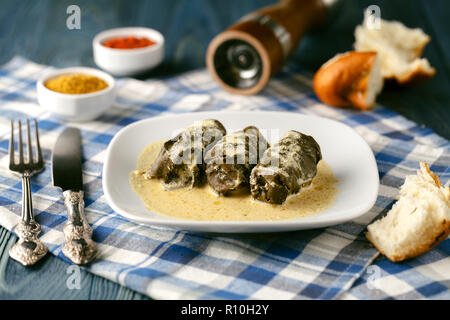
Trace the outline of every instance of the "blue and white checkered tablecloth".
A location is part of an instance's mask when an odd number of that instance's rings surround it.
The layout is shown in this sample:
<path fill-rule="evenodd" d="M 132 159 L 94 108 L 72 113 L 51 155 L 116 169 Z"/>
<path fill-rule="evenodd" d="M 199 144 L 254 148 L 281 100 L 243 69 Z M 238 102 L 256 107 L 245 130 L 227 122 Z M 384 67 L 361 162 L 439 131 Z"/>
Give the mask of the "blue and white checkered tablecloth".
<path fill-rule="evenodd" d="M 164 80 L 139 81 L 131 79 L 118 79 L 118 100 L 113 108 L 95 121 L 75 125 L 82 130 L 84 165 L 85 211 L 88 221 L 93 227 L 93 237 L 99 248 L 99 257 L 85 269 L 156 299 L 307 299 L 450 298 L 450 239 L 446 240 L 434 249 L 419 258 L 395 264 L 380 256 L 365 238 L 364 231 L 368 223 L 389 210 L 406 175 L 415 173 L 421 160 L 425 160 L 445 184 L 450 179 L 450 143 L 429 129 L 420 126 L 389 110 L 379 106 L 369 112 L 333 108 L 320 103 L 311 89 L 311 75 L 291 64 L 274 78 L 260 95 L 248 97 L 231 95 L 220 89 L 205 70 L 194 71 Z M 116 132 L 134 121 L 167 113 L 195 112 L 207 110 L 279 110 L 310 114 L 336 119 L 354 128 L 370 145 L 376 157 L 381 183 L 378 198 L 374 207 L 364 216 L 354 221 L 328 228 L 285 233 L 257 234 L 232 234 L 216 235 L 184 232 L 160 227 L 143 226 L 122 218 L 109 207 L 102 192 L 101 176 L 103 160 L 107 146 Z M 53 254 L 67 261 L 60 251 L 64 240 L 62 230 L 66 220 L 60 191 L 51 186 L 50 152 L 57 136 L 67 125 L 41 109 L 37 103 L 35 86 L 37 78 L 49 68 L 17 57 L 0 69 L 0 224 L 13 231 L 19 220 L 21 209 L 21 181 L 8 171 L 8 143 L 11 119 L 37 118 L 46 162 L 46 170 L 32 178 L 33 202 L 37 221 L 42 225 L 41 238 Z"/>

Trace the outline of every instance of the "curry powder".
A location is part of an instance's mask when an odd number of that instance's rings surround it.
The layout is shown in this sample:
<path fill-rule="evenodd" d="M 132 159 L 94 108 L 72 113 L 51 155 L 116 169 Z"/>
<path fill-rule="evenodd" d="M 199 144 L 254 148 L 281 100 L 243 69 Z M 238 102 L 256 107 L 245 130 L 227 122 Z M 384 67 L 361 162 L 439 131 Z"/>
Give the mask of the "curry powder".
<path fill-rule="evenodd" d="M 47 88 L 53 91 L 69 94 L 81 94 L 90 93 L 98 91 L 105 89 L 108 85 L 105 81 L 97 77 L 91 75 L 81 74 L 69 74 L 65 75 L 62 75 L 49 80 L 44 84 Z"/>

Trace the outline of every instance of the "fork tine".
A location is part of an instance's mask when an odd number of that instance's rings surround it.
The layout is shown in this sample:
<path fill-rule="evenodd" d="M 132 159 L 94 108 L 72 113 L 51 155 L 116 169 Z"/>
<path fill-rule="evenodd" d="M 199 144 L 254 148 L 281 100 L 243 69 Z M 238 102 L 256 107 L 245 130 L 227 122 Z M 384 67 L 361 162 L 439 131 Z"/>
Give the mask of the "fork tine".
<path fill-rule="evenodd" d="M 32 144 L 31 138 L 30 123 L 28 118 L 26 122 L 27 126 L 27 138 L 28 156 L 28 163 L 31 164 L 33 163 L 33 159 Z"/>
<path fill-rule="evenodd" d="M 9 165 L 11 169 L 11 166 L 14 166 L 15 162 L 14 147 L 14 122 L 15 121 L 11 120 L 11 134 L 9 146 L 9 151 L 10 161 Z"/>
<path fill-rule="evenodd" d="M 37 159 L 38 163 L 42 163 L 43 160 L 42 153 L 39 140 L 38 125 L 36 119 L 34 119 L 35 133 L 36 141 L 37 155 Z"/>
<path fill-rule="evenodd" d="M 20 119 L 19 122 L 19 147 L 19 164 L 23 164 L 24 162 L 23 149 L 22 132 L 22 124 Z"/>

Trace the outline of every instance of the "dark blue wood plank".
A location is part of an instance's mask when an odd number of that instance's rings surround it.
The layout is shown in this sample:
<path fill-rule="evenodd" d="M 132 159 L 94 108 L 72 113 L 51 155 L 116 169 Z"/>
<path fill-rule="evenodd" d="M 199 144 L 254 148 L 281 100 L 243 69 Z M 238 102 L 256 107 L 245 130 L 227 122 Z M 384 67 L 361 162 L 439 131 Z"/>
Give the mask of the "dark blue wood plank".
<path fill-rule="evenodd" d="M 70 277 L 74 275 L 73 270 L 69 269 L 70 265 L 62 260 L 48 254 L 44 258 L 34 265 L 30 267 L 24 267 L 19 263 L 9 258 L 8 250 L 18 239 L 4 228 L 0 226 L 0 300 L 13 299 L 36 299 L 73 300 L 71 299 L 84 300 L 98 299 L 105 300 L 137 300 L 148 299 L 147 297 L 119 285 L 101 277 L 92 274 L 80 269 L 79 287 L 74 285 Z"/>
<path fill-rule="evenodd" d="M 5 63 L 15 55 L 22 55 L 36 62 L 61 67 L 79 65 L 93 66 L 91 42 L 95 34 L 105 29 L 131 25 L 152 27 L 161 31 L 166 36 L 166 47 L 165 62 L 154 71 L 138 78 L 165 76 L 195 68 L 205 67 L 204 54 L 210 40 L 217 34 L 245 14 L 260 6 L 274 3 L 274 0 L 238 0 L 218 1 L 198 0 L 146 1 L 142 0 L 128 1 L 90 1 L 84 0 L 75 2 L 81 7 L 81 30 L 68 30 L 66 26 L 66 9 L 73 1 L 31 0 L 16 1 L 8 0 L 2 2 L 0 14 L 0 64 Z M 354 39 L 353 32 L 355 26 L 361 22 L 364 8 L 373 4 L 380 6 L 382 18 L 393 20 L 399 20 L 411 27 L 419 27 L 432 36 L 432 41 L 426 48 L 424 54 L 437 69 L 438 73 L 432 80 L 425 84 L 408 90 L 384 90 L 379 100 L 384 105 L 404 115 L 414 121 L 431 128 L 446 138 L 450 138 L 450 108 L 448 103 L 450 99 L 449 84 L 450 46 L 449 35 L 450 23 L 446 15 L 450 10 L 450 2 L 443 0 L 428 1 L 424 0 L 376 0 L 343 0 L 340 8 L 324 28 L 307 36 L 303 41 L 291 60 L 305 68 L 314 71 L 325 61 L 336 53 L 351 50 Z"/>

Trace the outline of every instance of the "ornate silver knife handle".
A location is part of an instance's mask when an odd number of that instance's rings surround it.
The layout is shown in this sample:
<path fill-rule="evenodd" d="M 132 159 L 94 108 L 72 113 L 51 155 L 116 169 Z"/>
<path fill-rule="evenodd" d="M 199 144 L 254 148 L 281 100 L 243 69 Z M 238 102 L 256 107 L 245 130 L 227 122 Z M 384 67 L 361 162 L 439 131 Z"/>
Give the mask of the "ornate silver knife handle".
<path fill-rule="evenodd" d="M 76 264 L 86 264 L 93 260 L 97 253 L 97 249 L 95 243 L 91 240 L 92 230 L 85 218 L 84 213 L 84 208 L 83 191 L 77 191 L 67 190 L 63 192 L 64 201 L 68 214 L 68 220 L 63 230 L 65 238 L 65 242 L 62 249 L 63 254 Z"/>

